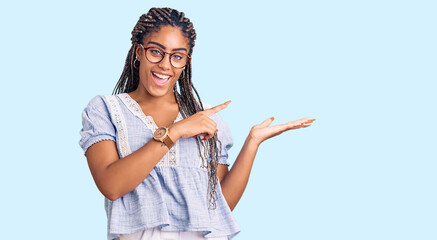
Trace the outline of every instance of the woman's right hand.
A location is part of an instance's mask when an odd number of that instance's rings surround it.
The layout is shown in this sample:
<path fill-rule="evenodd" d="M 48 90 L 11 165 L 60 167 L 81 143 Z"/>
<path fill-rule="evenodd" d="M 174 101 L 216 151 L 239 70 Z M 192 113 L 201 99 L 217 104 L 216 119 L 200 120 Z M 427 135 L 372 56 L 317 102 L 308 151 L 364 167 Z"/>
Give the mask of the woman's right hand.
<path fill-rule="evenodd" d="M 224 109 L 228 106 L 231 101 L 223 103 L 214 107 L 197 113 L 191 116 L 173 124 L 169 126 L 169 135 L 171 139 L 175 142 L 180 138 L 186 138 L 200 136 L 205 136 L 204 140 L 205 139 L 212 138 L 217 130 L 216 128 L 217 124 L 210 117 L 216 113 Z"/>

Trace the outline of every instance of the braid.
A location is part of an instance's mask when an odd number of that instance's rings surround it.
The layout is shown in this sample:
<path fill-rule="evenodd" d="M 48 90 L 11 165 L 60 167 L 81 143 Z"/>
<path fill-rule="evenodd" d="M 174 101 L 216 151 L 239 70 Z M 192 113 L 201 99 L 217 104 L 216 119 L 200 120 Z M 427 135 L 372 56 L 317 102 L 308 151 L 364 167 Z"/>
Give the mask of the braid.
<path fill-rule="evenodd" d="M 139 86 L 139 67 L 137 63 L 135 54 L 136 46 L 142 42 L 146 35 L 154 31 L 158 31 L 163 26 L 169 26 L 178 27 L 189 41 L 189 50 L 188 55 L 191 55 L 195 44 L 196 34 L 192 22 L 186 17 L 184 13 L 170 8 L 151 8 L 147 14 L 141 15 L 133 30 L 131 39 L 132 45 L 127 55 L 123 71 L 114 89 L 113 94 L 126 93 L 134 91 Z M 202 102 L 199 95 L 192 82 L 192 70 L 191 63 L 189 61 L 178 80 L 178 84 L 175 84 L 174 91 L 176 101 L 183 117 L 186 118 L 204 109 Z M 217 179 L 217 169 L 218 163 L 221 153 L 221 143 L 215 133 L 214 137 L 205 141 L 200 141 L 200 137 L 196 138 L 198 149 L 203 162 L 203 167 L 209 168 L 208 178 L 209 176 L 209 195 L 210 207 L 215 208 L 217 196 L 216 193 Z M 208 165 L 208 159 L 210 160 Z"/>

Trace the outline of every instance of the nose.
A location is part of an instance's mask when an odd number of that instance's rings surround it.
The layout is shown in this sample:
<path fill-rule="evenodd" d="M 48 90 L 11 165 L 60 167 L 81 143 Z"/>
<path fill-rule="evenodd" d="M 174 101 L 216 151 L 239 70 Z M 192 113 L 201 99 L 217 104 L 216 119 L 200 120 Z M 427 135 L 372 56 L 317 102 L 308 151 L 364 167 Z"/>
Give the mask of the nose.
<path fill-rule="evenodd" d="M 170 54 L 168 53 L 164 53 L 164 57 L 158 64 L 158 66 L 164 70 L 166 70 L 171 69 Z"/>

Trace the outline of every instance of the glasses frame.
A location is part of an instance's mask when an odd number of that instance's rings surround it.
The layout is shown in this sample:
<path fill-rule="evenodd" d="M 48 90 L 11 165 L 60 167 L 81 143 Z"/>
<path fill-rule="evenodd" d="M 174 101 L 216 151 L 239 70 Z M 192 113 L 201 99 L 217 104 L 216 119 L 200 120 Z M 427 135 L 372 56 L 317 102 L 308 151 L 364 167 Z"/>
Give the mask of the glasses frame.
<path fill-rule="evenodd" d="M 147 58 L 147 53 L 146 53 L 148 49 L 153 48 L 158 48 L 156 47 L 149 47 L 145 48 L 142 44 L 138 44 L 144 49 L 145 53 L 145 58 L 151 63 L 159 63 L 165 58 L 165 54 L 169 54 L 170 59 L 170 65 L 171 63 L 172 67 L 179 69 L 183 68 L 191 61 L 191 57 L 187 54 L 178 52 L 169 53 L 171 52 L 166 52 L 161 49 L 159 50 L 162 51 L 164 53 L 162 58 L 161 60 L 157 62 L 153 62 Z M 187 61 L 185 65 L 181 67 L 175 67 L 172 62 L 171 60 L 173 55 L 177 53 L 179 54 L 183 54 L 186 55 L 188 60 Z"/>

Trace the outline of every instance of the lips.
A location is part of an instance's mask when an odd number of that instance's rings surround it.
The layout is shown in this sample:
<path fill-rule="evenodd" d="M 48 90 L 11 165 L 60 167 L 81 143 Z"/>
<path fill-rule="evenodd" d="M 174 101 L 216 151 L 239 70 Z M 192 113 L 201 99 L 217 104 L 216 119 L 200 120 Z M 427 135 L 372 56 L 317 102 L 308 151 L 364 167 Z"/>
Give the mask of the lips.
<path fill-rule="evenodd" d="M 163 87 L 168 83 L 172 76 L 167 74 L 160 73 L 154 72 L 152 70 L 152 78 L 154 83 L 159 87 Z"/>

